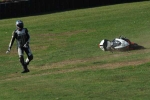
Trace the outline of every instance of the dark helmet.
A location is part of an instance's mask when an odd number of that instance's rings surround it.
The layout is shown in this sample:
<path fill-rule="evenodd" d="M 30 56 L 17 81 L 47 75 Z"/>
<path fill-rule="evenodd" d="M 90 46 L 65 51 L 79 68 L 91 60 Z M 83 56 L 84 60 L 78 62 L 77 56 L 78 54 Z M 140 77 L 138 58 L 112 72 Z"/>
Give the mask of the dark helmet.
<path fill-rule="evenodd" d="M 17 20 L 16 23 L 16 27 L 22 29 L 24 26 L 23 21 L 19 20 Z"/>

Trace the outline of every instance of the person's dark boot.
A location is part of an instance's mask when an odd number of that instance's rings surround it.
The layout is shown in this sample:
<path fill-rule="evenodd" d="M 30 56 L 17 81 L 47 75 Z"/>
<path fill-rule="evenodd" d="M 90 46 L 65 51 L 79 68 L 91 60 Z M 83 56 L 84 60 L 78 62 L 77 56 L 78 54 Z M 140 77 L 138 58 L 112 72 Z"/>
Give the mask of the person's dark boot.
<path fill-rule="evenodd" d="M 23 67 L 25 69 L 21 72 L 24 73 L 30 72 L 26 65 Z"/>
<path fill-rule="evenodd" d="M 23 71 L 20 73 L 25 73 L 30 72 L 29 69 L 27 69 Z"/>

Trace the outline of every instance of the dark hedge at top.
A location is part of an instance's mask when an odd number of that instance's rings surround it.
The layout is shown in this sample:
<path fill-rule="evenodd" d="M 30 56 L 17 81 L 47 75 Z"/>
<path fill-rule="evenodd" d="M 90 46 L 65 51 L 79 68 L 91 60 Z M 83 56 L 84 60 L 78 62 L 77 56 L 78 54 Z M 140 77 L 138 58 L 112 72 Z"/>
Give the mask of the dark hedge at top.
<path fill-rule="evenodd" d="M 76 9 L 87 8 L 99 6 L 109 5 L 123 3 L 133 2 L 146 1 L 150 1 L 148 0 L 79 0 L 81 1 L 77 0 L 0 0 L 3 2 L 0 2 L 0 19 L 16 17 L 19 17 L 33 15 L 37 15 L 41 14 L 50 13 L 61 11 L 71 10 Z"/>

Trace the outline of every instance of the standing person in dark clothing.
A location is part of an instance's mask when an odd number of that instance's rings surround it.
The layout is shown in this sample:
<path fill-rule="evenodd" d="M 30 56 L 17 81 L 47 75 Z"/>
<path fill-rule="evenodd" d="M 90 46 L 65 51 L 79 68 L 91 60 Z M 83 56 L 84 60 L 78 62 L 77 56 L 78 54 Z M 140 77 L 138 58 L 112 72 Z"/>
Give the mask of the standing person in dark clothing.
<path fill-rule="evenodd" d="M 28 30 L 29 29 L 25 28 L 24 27 L 23 21 L 20 20 L 16 21 L 16 28 L 17 28 L 14 32 L 13 30 L 11 41 L 10 39 L 10 43 L 7 51 L 5 52 L 8 53 L 9 53 L 13 44 L 16 38 L 18 52 L 19 58 L 19 60 L 23 68 L 24 69 L 22 73 L 26 73 L 30 71 L 29 70 L 27 66 L 28 66 L 29 62 L 33 59 L 33 55 L 30 49 L 29 44 L 30 36 L 28 32 Z M 27 55 L 27 58 L 25 62 L 24 60 L 24 55 L 23 57 L 24 52 L 24 50 Z"/>

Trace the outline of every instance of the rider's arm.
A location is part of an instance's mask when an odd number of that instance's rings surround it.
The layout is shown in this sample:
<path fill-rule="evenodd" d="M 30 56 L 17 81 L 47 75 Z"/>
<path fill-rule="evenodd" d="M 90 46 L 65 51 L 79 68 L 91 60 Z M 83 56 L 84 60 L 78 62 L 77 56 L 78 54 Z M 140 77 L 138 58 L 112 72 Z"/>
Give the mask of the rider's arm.
<path fill-rule="evenodd" d="M 29 43 L 30 39 L 30 37 L 27 27 L 25 31 L 27 37 L 26 42 L 27 43 Z"/>
<path fill-rule="evenodd" d="M 9 44 L 8 51 L 7 49 L 6 53 L 9 53 L 14 42 L 15 38 L 16 35 L 14 34 L 16 34 L 15 31 L 12 33 L 12 37 Z"/>
<path fill-rule="evenodd" d="M 16 32 L 15 34 L 15 30 L 12 34 L 12 37 L 9 44 L 9 45 L 10 50 L 15 40 Z"/>
<path fill-rule="evenodd" d="M 27 28 L 25 28 L 26 38 L 26 39 L 25 43 L 23 47 L 28 48 L 29 46 L 30 36 L 28 32 Z"/>

